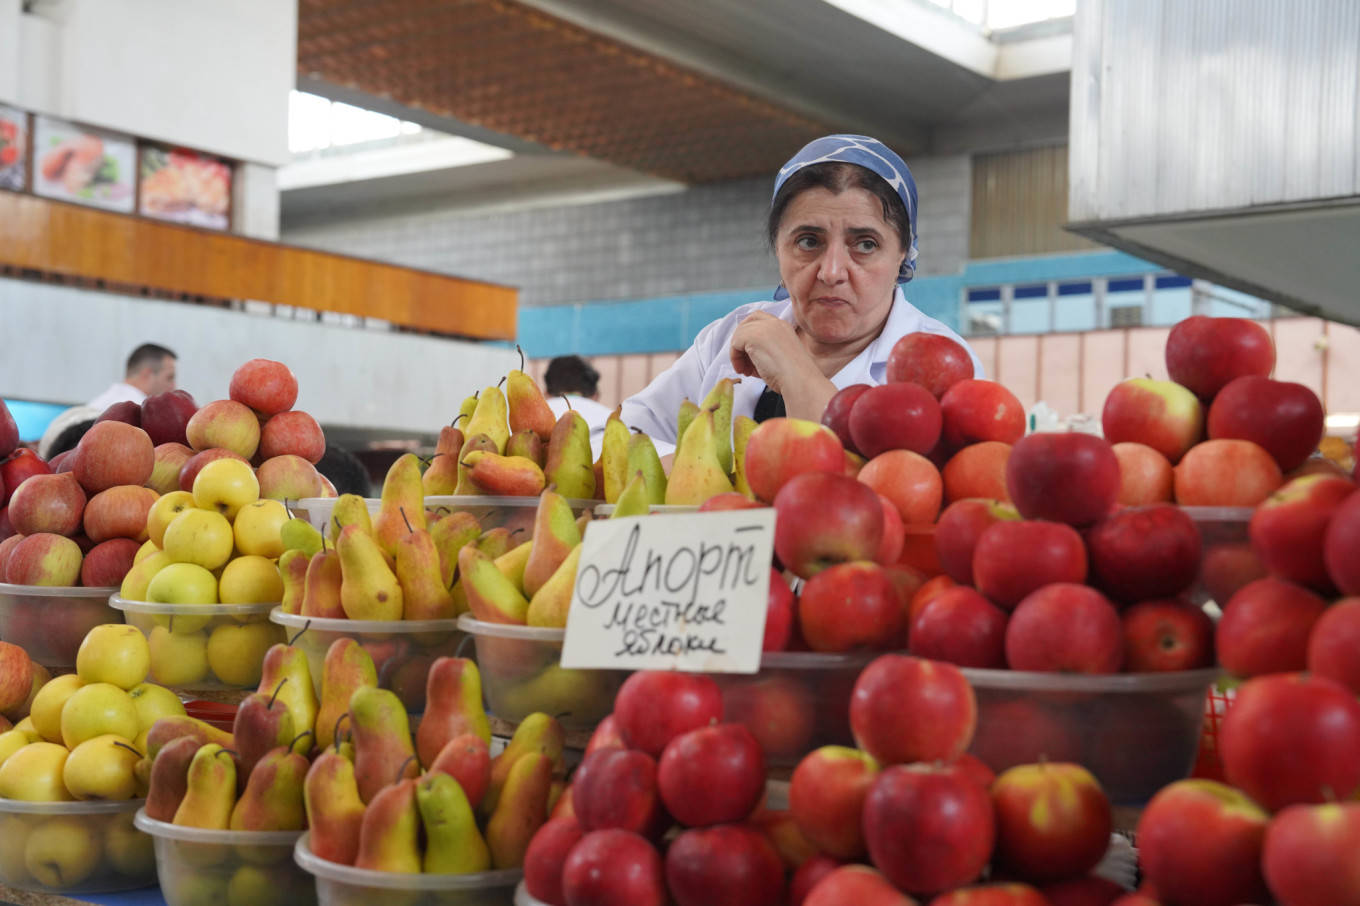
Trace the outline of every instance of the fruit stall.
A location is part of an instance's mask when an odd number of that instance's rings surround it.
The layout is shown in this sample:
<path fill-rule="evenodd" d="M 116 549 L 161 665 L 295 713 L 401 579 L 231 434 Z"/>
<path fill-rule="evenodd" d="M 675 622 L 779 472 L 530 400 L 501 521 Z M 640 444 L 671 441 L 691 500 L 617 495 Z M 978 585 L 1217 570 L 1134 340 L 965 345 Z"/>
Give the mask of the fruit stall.
<path fill-rule="evenodd" d="M 970 358 L 951 340 L 912 333 L 897 343 L 884 385 L 840 389 L 818 422 L 733 416 L 731 380 L 679 408 L 674 459 L 612 417 L 596 457 L 581 414 L 553 415 L 533 378 L 517 369 L 465 401 L 429 457 L 401 454 L 373 498 L 339 493 L 316 469 L 327 443 L 286 364 L 256 359 L 235 371 L 224 398 L 199 406 L 183 392 L 110 408 L 70 450 L 45 461 L 18 445 L 13 421 L 0 402 L 0 887 L 5 901 L 187 906 L 522 904 L 526 906 L 1239 906 L 1360 905 L 1360 502 L 1353 465 L 1323 456 L 1324 408 L 1306 386 L 1271 379 L 1275 354 L 1266 330 L 1246 319 L 1193 317 L 1169 333 L 1166 380 L 1127 379 L 1105 399 L 1097 430 L 1028 431 L 1025 407 L 1000 383 L 974 378 Z"/>

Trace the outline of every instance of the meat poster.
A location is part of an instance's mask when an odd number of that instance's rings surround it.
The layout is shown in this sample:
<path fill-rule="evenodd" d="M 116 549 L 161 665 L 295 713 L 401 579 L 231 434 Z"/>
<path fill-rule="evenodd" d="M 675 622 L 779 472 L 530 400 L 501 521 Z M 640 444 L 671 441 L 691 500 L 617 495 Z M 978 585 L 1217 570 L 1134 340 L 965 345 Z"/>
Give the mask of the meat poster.
<path fill-rule="evenodd" d="M 143 145 L 139 186 L 140 212 L 146 216 L 221 230 L 229 227 L 232 171 L 228 163 L 190 150 Z"/>
<path fill-rule="evenodd" d="M 0 189 L 23 191 L 26 187 L 26 166 L 28 133 L 26 113 L 0 104 Z"/>
<path fill-rule="evenodd" d="M 135 197 L 134 193 L 136 153 L 134 141 L 130 138 L 39 115 L 35 117 L 33 182 L 35 192 L 39 195 L 130 213 L 134 210 Z"/>

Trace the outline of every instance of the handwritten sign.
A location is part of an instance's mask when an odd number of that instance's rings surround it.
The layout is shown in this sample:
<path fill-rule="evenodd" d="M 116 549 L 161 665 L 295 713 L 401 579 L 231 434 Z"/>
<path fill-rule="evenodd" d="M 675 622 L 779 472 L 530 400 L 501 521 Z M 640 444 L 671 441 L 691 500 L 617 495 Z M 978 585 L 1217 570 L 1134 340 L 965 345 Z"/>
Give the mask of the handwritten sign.
<path fill-rule="evenodd" d="M 591 524 L 584 538 L 561 660 L 562 667 L 613 669 L 672 669 L 696 672 L 755 673 L 759 667 L 766 612 L 774 527 L 772 508 L 599 520 Z"/>

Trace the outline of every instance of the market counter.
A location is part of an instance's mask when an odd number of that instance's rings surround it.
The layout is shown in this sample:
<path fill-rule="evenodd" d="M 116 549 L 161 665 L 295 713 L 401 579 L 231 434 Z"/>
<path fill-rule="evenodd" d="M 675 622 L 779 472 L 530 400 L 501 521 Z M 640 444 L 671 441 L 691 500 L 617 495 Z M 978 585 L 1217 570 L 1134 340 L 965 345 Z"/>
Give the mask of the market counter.
<path fill-rule="evenodd" d="M 83 904 L 97 904 L 97 906 L 166 906 L 166 902 L 158 885 L 135 890 L 106 894 L 90 894 L 77 898 L 60 895 L 34 892 L 0 885 L 0 906 L 11 904 L 15 906 L 83 906 Z"/>

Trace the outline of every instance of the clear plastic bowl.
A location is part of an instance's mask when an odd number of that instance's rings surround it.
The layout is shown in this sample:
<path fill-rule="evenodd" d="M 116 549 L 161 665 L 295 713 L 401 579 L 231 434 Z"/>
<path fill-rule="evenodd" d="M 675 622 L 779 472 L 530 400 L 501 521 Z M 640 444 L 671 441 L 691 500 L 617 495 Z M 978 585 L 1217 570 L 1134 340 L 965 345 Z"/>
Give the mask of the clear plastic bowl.
<path fill-rule="evenodd" d="M 0 885 L 26 890 L 69 895 L 131 890 L 156 884 L 156 868 L 151 839 L 134 827 L 134 815 L 146 800 L 58 802 L 34 802 L 0 799 Z M 29 864 L 40 866 L 38 875 L 29 869 Z"/>
<path fill-rule="evenodd" d="M 458 626 L 473 638 L 488 712 L 499 719 L 516 724 L 533 712 L 545 712 L 556 717 L 566 731 L 587 732 L 612 711 L 615 694 L 630 671 L 562 669 L 559 664 L 566 629 L 530 627 L 483 622 L 466 614 L 459 618 Z"/>
<path fill-rule="evenodd" d="M 115 594 L 108 599 L 115 611 L 121 611 L 125 622 L 136 627 L 147 637 L 151 650 L 151 681 L 176 690 L 192 691 L 255 688 L 259 683 L 264 652 L 273 644 L 285 641 L 284 629 L 269 622 L 269 612 L 276 604 L 164 604 L 126 600 Z"/>
<path fill-rule="evenodd" d="M 109 598 L 119 590 L 113 587 L 103 588 L 30 586 L 0 583 L 0 638 L 24 648 L 34 662 L 53 670 L 64 671 L 74 670 L 76 653 L 87 632 L 96 625 L 121 622 L 121 615 L 109 606 Z"/>
<path fill-rule="evenodd" d="M 503 526 L 513 530 L 522 529 L 522 541 L 532 538 L 533 523 L 539 497 L 503 497 L 499 496 L 449 495 L 445 496 L 425 496 L 424 501 L 427 512 L 437 516 L 456 511 L 468 512 L 476 517 L 483 531 Z M 303 498 L 287 502 L 290 512 L 295 516 L 306 519 L 319 530 L 325 530 L 338 498 Z M 578 517 L 601 502 L 569 498 L 568 502 Z M 377 514 L 381 505 L 380 498 L 365 498 L 370 514 Z"/>
<path fill-rule="evenodd" d="M 693 513 L 699 511 L 699 505 L 681 505 L 649 504 L 649 514 Z M 599 503 L 594 508 L 594 517 L 600 519 L 609 518 L 614 514 L 615 504 Z"/>
<path fill-rule="evenodd" d="M 1200 530 L 1202 543 L 1201 563 L 1208 567 L 1220 553 L 1230 556 L 1233 549 L 1242 550 L 1242 556 L 1249 557 L 1255 556 L 1247 553 L 1249 548 L 1248 525 L 1255 508 L 1247 507 L 1186 507 L 1180 508 L 1188 514 Z M 1206 581 L 1206 576 L 1202 573 L 1188 592 L 1190 597 L 1195 603 L 1203 604 L 1214 599 L 1211 589 L 1212 580 Z M 1221 607 L 1225 602 L 1214 602 Z"/>
<path fill-rule="evenodd" d="M 269 619 L 281 626 L 293 644 L 303 649 L 307 656 L 310 673 L 317 695 L 321 695 L 322 671 L 325 657 L 332 644 L 339 638 L 353 638 L 368 652 L 378 672 L 380 686 L 398 694 L 411 714 L 423 713 L 428 670 L 436 658 L 448 656 L 458 656 L 466 636 L 456 619 L 417 621 L 367 621 L 310 617 L 285 613 L 278 607 L 270 613 Z"/>
<path fill-rule="evenodd" d="M 176 825 L 149 818 L 142 809 L 135 815 L 135 825 L 154 840 L 155 864 L 166 906 L 201 906 L 205 904 L 244 903 L 286 903 L 295 906 L 309 906 L 316 903 L 316 892 L 310 877 L 289 858 L 301 831 L 251 831 L 209 830 Z"/>
<path fill-rule="evenodd" d="M 510 902 L 515 888 L 524 876 L 521 869 L 498 870 L 461 875 L 387 872 L 356 868 L 321 859 L 310 851 L 307 834 L 303 834 L 296 842 L 293 853 L 296 864 L 315 878 L 317 900 L 320 906 L 370 906 L 376 902 L 390 906 L 485 906 L 501 906 Z"/>

